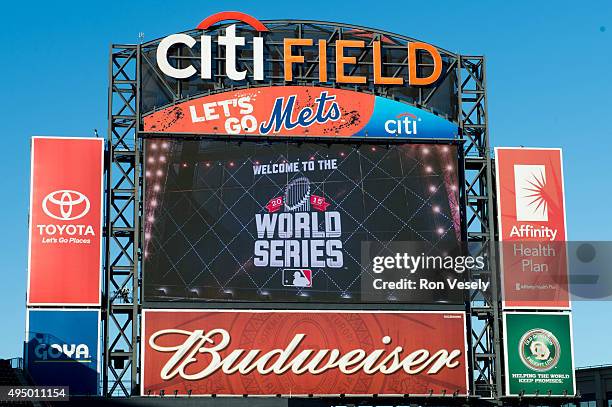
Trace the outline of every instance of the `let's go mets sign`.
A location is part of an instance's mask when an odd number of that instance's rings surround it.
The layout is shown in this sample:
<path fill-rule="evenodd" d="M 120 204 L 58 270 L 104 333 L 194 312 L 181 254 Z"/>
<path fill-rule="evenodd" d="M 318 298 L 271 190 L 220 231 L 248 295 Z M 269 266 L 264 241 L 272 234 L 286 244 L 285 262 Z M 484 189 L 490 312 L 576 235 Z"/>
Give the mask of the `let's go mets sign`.
<path fill-rule="evenodd" d="M 451 139 L 457 136 L 458 127 L 446 119 L 408 104 L 365 93 L 341 89 L 307 86 L 274 86 L 243 89 L 195 98 L 152 113 L 144 118 L 144 131 L 154 133 L 215 134 L 236 135 L 346 137 L 373 137 L 425 139 Z"/>
<path fill-rule="evenodd" d="M 175 394 L 180 395 L 274 395 L 391 395 L 468 394 L 464 312 L 328 311 L 145 310 L 143 320 L 142 347 L 141 351 L 143 376 L 141 391 L 143 395 Z"/>

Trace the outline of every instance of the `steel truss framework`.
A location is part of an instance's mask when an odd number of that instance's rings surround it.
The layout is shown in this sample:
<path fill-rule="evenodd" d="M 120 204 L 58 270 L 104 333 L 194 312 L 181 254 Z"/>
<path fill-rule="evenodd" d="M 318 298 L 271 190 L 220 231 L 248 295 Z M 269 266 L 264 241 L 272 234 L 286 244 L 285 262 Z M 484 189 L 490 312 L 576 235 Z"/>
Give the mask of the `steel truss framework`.
<path fill-rule="evenodd" d="M 141 289 L 140 263 L 141 259 L 140 230 L 142 210 L 142 180 L 141 173 L 142 113 L 146 113 L 141 100 L 143 92 L 142 75 L 145 68 L 167 95 L 168 103 L 175 103 L 196 95 L 185 91 L 179 82 L 169 82 L 157 71 L 150 58 L 152 48 L 158 41 L 140 45 L 112 45 L 110 52 L 108 103 L 108 125 L 109 174 L 106 187 L 105 256 L 105 284 L 103 306 L 104 334 L 103 394 L 109 396 L 129 396 L 139 394 L 140 299 Z M 490 266 L 480 273 L 492 284 L 488 293 L 473 291 L 466 309 L 471 316 L 468 321 L 471 380 L 471 394 L 474 398 L 499 400 L 502 393 L 502 380 L 500 343 L 501 315 L 497 288 L 496 261 L 494 250 L 487 250 L 495 235 L 494 214 L 493 175 L 488 132 L 485 57 L 456 55 L 440 49 L 448 62 L 444 76 L 452 75 L 458 97 L 456 116 L 450 118 L 458 123 L 463 147 L 465 185 L 462 191 L 464 206 L 463 220 L 466 226 L 466 236 L 474 250 L 488 252 Z M 415 40 L 388 33 L 354 26 L 306 21 L 265 21 L 272 32 L 279 27 L 292 30 L 297 38 L 313 27 L 327 34 L 329 41 L 357 33 L 369 33 L 371 39 L 389 39 L 398 47 Z M 438 90 L 436 86 L 420 90 L 411 103 L 426 109 Z M 306 57 L 305 65 L 298 70 L 295 80 L 303 86 L 317 82 Z M 358 57 L 354 71 L 371 70 L 372 65 L 366 51 Z M 219 78 L 210 89 L 198 94 L 220 92 L 232 87 Z M 264 86 L 286 83 L 270 74 Z M 398 64 L 389 76 L 405 76 L 407 72 Z M 389 97 L 385 88 L 368 90 L 379 95 Z M 239 58 L 239 62 L 249 70 L 248 62 Z M 253 83 L 244 83 L 245 87 L 258 85 Z"/>

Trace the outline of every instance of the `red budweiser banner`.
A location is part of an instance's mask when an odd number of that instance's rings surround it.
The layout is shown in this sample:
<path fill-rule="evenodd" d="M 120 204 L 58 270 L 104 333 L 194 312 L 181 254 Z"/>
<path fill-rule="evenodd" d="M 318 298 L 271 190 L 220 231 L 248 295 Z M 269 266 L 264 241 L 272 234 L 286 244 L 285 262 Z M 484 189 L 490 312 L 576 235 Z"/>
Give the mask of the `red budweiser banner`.
<path fill-rule="evenodd" d="M 566 309 L 570 308 L 566 244 L 566 230 L 562 160 L 561 149 L 511 148 L 495 148 L 496 162 L 499 235 L 502 272 L 503 302 L 504 308 L 551 308 Z"/>
<path fill-rule="evenodd" d="M 29 262 L 27 305 L 100 305 L 101 248 L 104 144 L 103 139 L 81 138 L 54 138 L 34 137 L 32 143 L 31 188 L 29 237 Z"/>
<path fill-rule="evenodd" d="M 465 315 L 461 312 L 293 311 L 179 310 L 145 310 L 143 318 L 142 350 L 142 395 L 166 394 L 219 395 L 358 395 L 453 394 L 467 394 Z"/>

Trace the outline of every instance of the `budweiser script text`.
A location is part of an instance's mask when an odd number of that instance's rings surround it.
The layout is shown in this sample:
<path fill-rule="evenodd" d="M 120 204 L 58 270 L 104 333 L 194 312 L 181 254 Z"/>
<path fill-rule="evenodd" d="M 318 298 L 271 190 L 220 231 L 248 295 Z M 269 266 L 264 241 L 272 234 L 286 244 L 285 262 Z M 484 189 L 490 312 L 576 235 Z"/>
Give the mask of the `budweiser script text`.
<path fill-rule="evenodd" d="M 161 370 L 161 379 L 170 380 L 178 375 L 186 380 L 199 380 L 207 377 L 220 370 L 227 375 L 238 373 L 244 375 L 256 371 L 263 375 L 272 373 L 280 376 L 289 371 L 298 375 L 306 373 L 316 375 L 332 369 L 337 369 L 344 374 L 353 374 L 362 371 L 369 375 L 379 373 L 387 375 L 392 374 L 402 369 L 408 374 L 413 375 L 426 371 L 426 374 L 436 374 L 444 368 L 454 369 L 460 365 L 461 350 L 455 349 L 451 350 L 441 349 L 434 352 L 426 349 L 417 349 L 409 353 L 399 346 L 390 351 L 386 349 L 376 349 L 371 352 L 358 348 L 343 353 L 338 349 L 298 349 L 307 335 L 297 333 L 284 349 L 274 349 L 264 353 L 259 349 L 246 350 L 238 348 L 222 353 L 231 342 L 230 333 L 223 329 L 213 329 L 207 332 L 200 330 L 189 331 L 177 329 L 159 330 L 149 338 L 149 345 L 156 351 L 173 354 Z M 198 357 L 206 358 L 208 364 L 196 373 L 186 373 L 188 367 L 200 361 Z M 161 337 L 166 344 L 177 335 L 186 337 L 181 344 L 165 346 L 159 344 Z M 380 341 L 385 345 L 391 344 L 392 340 L 390 336 L 383 336 Z"/>

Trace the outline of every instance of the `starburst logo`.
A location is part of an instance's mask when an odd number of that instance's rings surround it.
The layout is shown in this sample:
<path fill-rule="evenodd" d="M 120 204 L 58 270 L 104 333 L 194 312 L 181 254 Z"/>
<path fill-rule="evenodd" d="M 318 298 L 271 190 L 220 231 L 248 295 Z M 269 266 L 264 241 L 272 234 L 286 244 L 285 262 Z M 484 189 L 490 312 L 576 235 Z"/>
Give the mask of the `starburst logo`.
<path fill-rule="evenodd" d="M 517 221 L 548 221 L 548 202 L 546 192 L 545 194 L 547 180 L 546 177 L 546 167 L 543 165 L 515 165 L 514 168 L 516 199 L 516 211 Z"/>
<path fill-rule="evenodd" d="M 543 170 L 538 173 L 531 173 L 530 179 L 525 180 L 531 187 L 524 187 L 525 198 L 529 198 L 529 205 L 535 213 L 541 213 L 546 216 L 548 209 L 547 202 L 544 195 L 544 190 L 546 183 L 545 174 Z"/>

